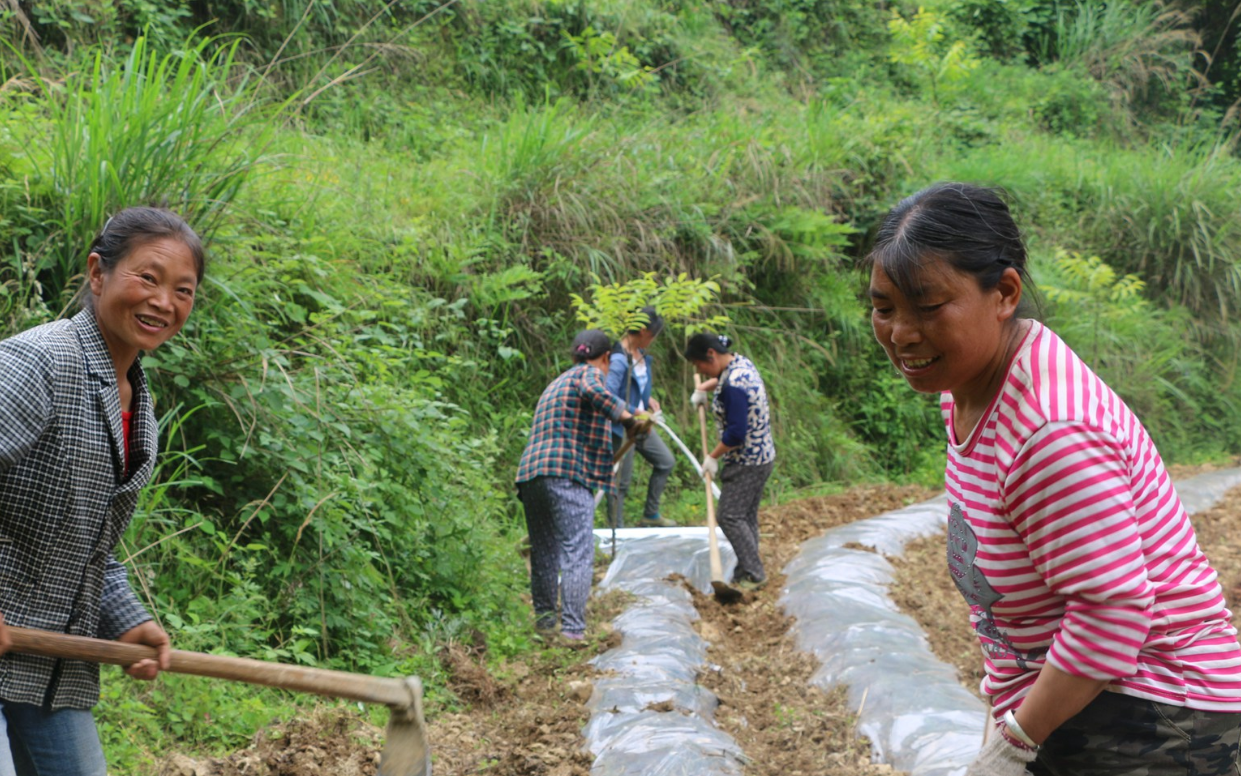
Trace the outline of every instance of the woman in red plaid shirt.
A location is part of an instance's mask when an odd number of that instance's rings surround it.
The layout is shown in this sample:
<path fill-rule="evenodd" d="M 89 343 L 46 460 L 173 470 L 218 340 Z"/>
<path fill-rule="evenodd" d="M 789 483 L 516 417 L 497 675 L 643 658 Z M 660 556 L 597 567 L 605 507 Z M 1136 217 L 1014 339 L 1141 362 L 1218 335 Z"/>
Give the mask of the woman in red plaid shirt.
<path fill-rule="evenodd" d="M 516 481 L 525 512 L 531 545 L 531 588 L 537 628 L 548 633 L 556 629 L 558 592 L 562 603 L 561 633 L 571 641 L 585 638 L 585 608 L 592 581 L 594 546 L 592 529 L 595 505 L 592 493 L 598 489 L 610 490 L 612 473 L 610 421 L 618 421 L 632 434 L 639 422 L 605 386 L 611 342 L 601 330 L 586 330 L 577 334 L 570 349 L 574 365 L 551 382 L 539 399 L 528 443 L 522 455 Z"/>

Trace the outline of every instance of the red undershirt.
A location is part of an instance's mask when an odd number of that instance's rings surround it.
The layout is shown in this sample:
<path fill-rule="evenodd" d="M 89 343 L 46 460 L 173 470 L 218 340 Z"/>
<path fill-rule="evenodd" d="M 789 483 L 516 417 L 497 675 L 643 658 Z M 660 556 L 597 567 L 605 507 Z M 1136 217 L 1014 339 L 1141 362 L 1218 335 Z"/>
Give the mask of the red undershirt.
<path fill-rule="evenodd" d="M 124 452 L 124 464 L 125 472 L 128 473 L 128 462 L 130 455 L 131 422 L 133 416 L 133 412 L 122 411 L 123 442 Z"/>

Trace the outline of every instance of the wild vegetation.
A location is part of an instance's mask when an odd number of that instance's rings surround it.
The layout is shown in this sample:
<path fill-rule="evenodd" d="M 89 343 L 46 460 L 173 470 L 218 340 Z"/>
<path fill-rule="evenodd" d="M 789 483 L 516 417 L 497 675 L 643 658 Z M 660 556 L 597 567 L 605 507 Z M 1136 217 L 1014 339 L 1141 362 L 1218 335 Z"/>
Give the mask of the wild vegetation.
<path fill-rule="evenodd" d="M 935 483 L 943 457 L 936 400 L 911 394 L 870 339 L 862 263 L 875 223 L 899 198 L 936 179 L 962 179 L 1004 187 L 1030 238 L 1041 316 L 1075 345 L 1142 416 L 1169 461 L 1200 462 L 1240 448 L 1241 164 L 1236 152 L 1236 4 L 1079 0 L 724 0 L 168 0 L 9 0 L 0 4 L 0 337 L 61 315 L 72 305 L 90 236 L 122 204 L 162 203 L 184 212 L 210 240 L 208 280 L 184 335 L 145 360 L 157 394 L 165 455 L 120 553 L 177 646 L 380 673 L 419 673 L 446 704 L 436 650 L 453 640 L 484 638 L 497 658 L 532 648 L 519 545 L 525 526 L 510 484 L 538 392 L 568 363 L 565 346 L 576 326 L 573 299 L 596 285 L 683 274 L 719 285 L 718 314 L 768 378 L 781 461 L 769 492 L 777 501 L 871 479 Z M 141 773 L 169 745 L 209 750 L 236 744 L 294 699 L 172 679 L 149 689 L 109 678 L 101 719 L 117 773 Z M 688 431 L 688 376 L 674 331 L 655 344 L 666 413 Z M 702 494 L 685 466 L 669 491 L 667 517 L 698 521 Z"/>

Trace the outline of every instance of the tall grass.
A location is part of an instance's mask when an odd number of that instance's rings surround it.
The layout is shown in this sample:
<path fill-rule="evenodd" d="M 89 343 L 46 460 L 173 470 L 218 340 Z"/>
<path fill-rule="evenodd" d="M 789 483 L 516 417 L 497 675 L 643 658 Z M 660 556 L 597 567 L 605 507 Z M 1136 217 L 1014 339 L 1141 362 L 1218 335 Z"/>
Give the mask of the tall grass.
<path fill-rule="evenodd" d="M 1193 15 L 1158 0 L 1146 2 L 1110 2 L 1106 0 L 1079 0 L 1073 10 L 1061 9 L 1053 26 L 1052 34 L 1043 41 L 1042 60 L 1080 66 L 1098 80 L 1110 86 L 1118 100 L 1126 105 L 1140 102 L 1154 85 L 1161 87 L 1165 93 L 1174 93 L 1192 85 L 1202 85 L 1203 78 L 1194 68 L 1194 58 L 1201 44 L 1201 37 L 1192 27 Z"/>
<path fill-rule="evenodd" d="M 144 38 L 138 38 L 125 58 L 118 62 L 97 48 L 84 58 L 85 70 L 72 73 L 63 85 L 38 77 L 49 120 L 48 135 L 39 142 L 27 137 L 26 150 L 41 183 L 49 188 L 55 203 L 46 253 L 39 257 L 40 274 L 49 290 L 59 293 L 81 269 L 91 237 L 117 209 L 138 204 L 162 205 L 178 210 L 202 235 L 210 235 L 224 212 L 262 160 L 267 138 L 275 128 L 271 110 L 265 109 L 247 69 L 236 60 L 239 39 L 202 38 L 188 41 L 179 51 L 163 54 L 152 49 Z"/>
<path fill-rule="evenodd" d="M 1225 320 L 1241 311 L 1241 185 L 1241 166 L 1228 143 L 1188 143 L 1129 148 L 1109 144 L 1032 137 L 1020 146 L 997 146 L 971 151 L 938 166 L 934 177 L 968 180 L 1004 187 L 1012 196 L 1023 226 L 1038 242 L 1098 255 L 1122 273 L 1138 272 L 1147 283 L 1149 297 L 1183 305 L 1199 316 Z"/>

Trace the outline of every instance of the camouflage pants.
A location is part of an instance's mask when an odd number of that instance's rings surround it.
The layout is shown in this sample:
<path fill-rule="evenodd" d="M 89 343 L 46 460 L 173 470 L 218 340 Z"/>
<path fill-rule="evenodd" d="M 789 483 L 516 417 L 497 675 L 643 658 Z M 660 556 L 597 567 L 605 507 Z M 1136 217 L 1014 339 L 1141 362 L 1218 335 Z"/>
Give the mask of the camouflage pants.
<path fill-rule="evenodd" d="M 1111 692 L 1104 692 L 1081 712 L 1066 722 L 1047 739 L 1029 770 L 1035 776 L 1238 776 L 1238 746 L 1241 741 L 1241 714 L 1201 711 L 1143 700 Z"/>

